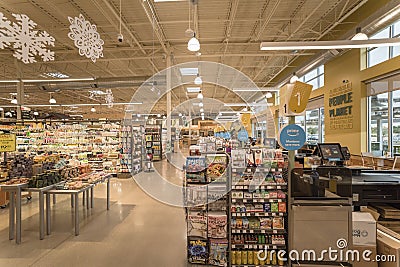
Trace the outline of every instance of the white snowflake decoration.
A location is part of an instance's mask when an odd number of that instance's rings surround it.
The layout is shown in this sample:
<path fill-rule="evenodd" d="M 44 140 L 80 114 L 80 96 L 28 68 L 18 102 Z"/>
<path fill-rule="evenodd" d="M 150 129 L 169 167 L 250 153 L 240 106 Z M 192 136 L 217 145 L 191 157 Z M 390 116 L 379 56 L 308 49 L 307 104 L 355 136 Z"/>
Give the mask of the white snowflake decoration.
<path fill-rule="evenodd" d="M 40 56 L 43 61 L 50 61 L 54 60 L 54 52 L 50 51 L 46 46 L 54 46 L 55 38 L 51 36 L 45 31 L 40 31 L 34 30 L 37 24 L 26 15 L 22 14 L 12 14 L 15 18 L 17 22 L 10 22 L 0 11 L 0 49 L 11 48 L 15 49 L 13 54 L 17 59 L 21 60 L 26 64 L 36 62 L 35 56 Z"/>
<path fill-rule="evenodd" d="M 71 24 L 69 28 L 70 28 L 70 32 L 68 33 L 68 37 L 74 41 L 75 46 L 79 49 L 79 53 L 81 56 L 85 56 L 95 62 L 98 58 L 103 57 L 103 47 L 104 41 L 100 38 L 100 34 L 97 31 L 96 25 L 92 24 L 84 18 L 82 14 L 80 14 L 79 17 L 71 18 L 73 17 L 68 17 Z"/>

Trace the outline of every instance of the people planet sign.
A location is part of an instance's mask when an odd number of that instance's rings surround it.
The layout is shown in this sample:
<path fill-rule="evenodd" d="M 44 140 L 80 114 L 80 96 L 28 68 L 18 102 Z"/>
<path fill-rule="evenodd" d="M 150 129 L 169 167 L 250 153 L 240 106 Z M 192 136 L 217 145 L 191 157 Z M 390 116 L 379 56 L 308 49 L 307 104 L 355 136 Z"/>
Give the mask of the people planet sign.
<path fill-rule="evenodd" d="M 286 126 L 280 131 L 279 142 L 282 147 L 288 150 L 297 150 L 301 148 L 304 144 L 306 141 L 306 135 L 304 130 L 299 126 L 295 124 L 291 124 Z"/>

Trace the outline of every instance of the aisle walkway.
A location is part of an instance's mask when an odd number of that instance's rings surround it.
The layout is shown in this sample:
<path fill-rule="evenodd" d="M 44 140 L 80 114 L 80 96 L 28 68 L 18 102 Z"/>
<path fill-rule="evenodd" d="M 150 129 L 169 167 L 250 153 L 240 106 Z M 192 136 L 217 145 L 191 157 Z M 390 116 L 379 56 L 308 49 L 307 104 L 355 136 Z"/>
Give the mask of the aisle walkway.
<path fill-rule="evenodd" d="M 70 201 L 68 197 L 58 196 L 56 205 L 52 209 L 53 230 L 52 235 L 46 236 L 44 240 L 39 240 L 37 195 L 33 195 L 34 199 L 29 203 L 24 202 L 22 212 L 22 245 L 16 245 L 14 241 L 8 241 L 8 208 L 0 211 L 0 266 L 38 266 L 42 267 L 65 266 L 93 266 L 100 267 L 104 266 L 171 267 L 186 266 L 186 229 L 184 209 L 168 206 L 152 199 L 138 188 L 133 179 L 112 179 L 111 186 L 111 206 L 110 211 L 106 211 L 106 204 L 105 197 L 106 185 L 100 185 L 95 188 L 95 206 L 90 215 L 85 215 L 86 210 L 81 208 L 81 227 L 79 236 L 73 236 L 73 211 L 70 206 Z M 161 163 L 163 169 L 168 170 L 169 177 L 174 180 L 183 174 L 179 170 L 167 169 L 165 161 Z M 140 175 L 149 175 L 149 180 L 153 174 L 144 173 Z"/>

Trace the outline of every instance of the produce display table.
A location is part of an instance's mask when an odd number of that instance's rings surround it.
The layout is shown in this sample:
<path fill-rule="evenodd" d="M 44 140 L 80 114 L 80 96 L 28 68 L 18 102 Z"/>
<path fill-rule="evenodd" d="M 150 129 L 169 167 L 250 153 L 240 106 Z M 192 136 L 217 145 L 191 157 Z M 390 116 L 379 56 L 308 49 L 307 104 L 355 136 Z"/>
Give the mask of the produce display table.
<path fill-rule="evenodd" d="M 62 182 L 40 188 L 29 188 L 28 183 L 14 184 L 10 185 L 0 184 L 0 191 L 10 194 L 9 215 L 9 239 L 12 240 L 15 238 L 17 244 L 21 244 L 21 234 L 22 230 L 21 221 L 21 207 L 22 191 L 33 193 L 38 193 L 39 197 L 39 238 L 44 240 L 45 232 L 45 227 L 47 230 L 47 235 L 51 235 L 51 195 L 64 194 L 71 195 L 71 203 L 74 208 L 75 220 L 75 235 L 79 235 L 79 194 L 83 193 L 83 205 L 85 205 L 85 201 L 87 209 L 94 207 L 94 187 L 98 184 L 105 182 L 107 182 L 107 211 L 110 207 L 110 182 L 111 174 L 108 174 L 80 189 L 74 190 L 56 189 Z M 46 194 L 46 207 L 45 209 L 44 196 Z"/>
<path fill-rule="evenodd" d="M 85 194 L 87 198 L 88 201 L 89 194 L 89 190 L 93 188 L 95 186 L 92 184 L 77 190 L 63 190 L 65 189 L 60 190 L 54 189 L 48 190 L 44 193 L 46 193 L 46 213 L 47 221 L 46 219 L 47 227 L 47 234 L 50 235 L 51 233 L 51 220 L 50 218 L 51 214 L 50 195 L 53 194 L 53 195 L 58 194 L 69 194 L 74 200 L 74 222 L 75 235 L 79 235 L 79 194 L 84 192 L 87 194 Z M 89 209 L 89 204 L 87 200 L 87 209 Z"/>
<path fill-rule="evenodd" d="M 94 204 L 94 186 L 107 181 L 107 210 L 109 210 L 110 204 L 110 179 L 113 175 L 107 174 L 100 179 L 81 189 L 77 190 L 51 189 L 46 191 L 46 207 L 47 221 L 46 219 L 47 227 L 47 234 L 51 234 L 51 225 L 50 214 L 51 210 L 50 203 L 50 195 L 63 194 L 71 195 L 71 203 L 74 208 L 74 223 L 75 235 L 79 235 L 79 194 L 82 193 L 83 197 L 83 206 L 86 199 L 86 209 L 93 208 Z"/>
<path fill-rule="evenodd" d="M 58 184 L 54 184 L 45 187 L 39 188 L 24 188 L 23 190 L 25 191 L 38 193 L 39 197 L 39 233 L 40 240 L 44 239 L 44 235 L 45 229 L 44 231 L 45 226 L 44 219 L 44 196 L 45 192 L 54 188 Z M 50 203 L 49 195 L 48 197 L 46 194 L 46 209 L 49 209 Z M 50 221 L 50 213 L 46 213 L 46 221 Z"/>
<path fill-rule="evenodd" d="M 28 187 L 28 183 L 23 183 L 21 184 L 16 184 L 10 185 L 0 184 L 0 190 L 6 192 L 10 192 L 9 219 L 9 239 L 12 240 L 15 238 L 17 244 L 21 244 L 21 195 L 22 189 Z"/>

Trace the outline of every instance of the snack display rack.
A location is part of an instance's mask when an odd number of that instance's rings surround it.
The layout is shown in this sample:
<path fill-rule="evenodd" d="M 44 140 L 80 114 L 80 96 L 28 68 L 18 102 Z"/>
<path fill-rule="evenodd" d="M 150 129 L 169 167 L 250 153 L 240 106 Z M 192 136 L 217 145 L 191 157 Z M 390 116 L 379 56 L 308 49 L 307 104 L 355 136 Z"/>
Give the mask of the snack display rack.
<path fill-rule="evenodd" d="M 143 163 L 142 155 L 143 155 L 142 151 L 143 137 L 142 139 L 143 133 L 143 126 L 123 126 L 121 133 L 121 148 L 120 163 L 121 167 L 120 172 L 123 173 L 129 173 L 136 174 L 142 171 L 142 161 Z"/>
<path fill-rule="evenodd" d="M 153 161 L 157 161 L 162 160 L 163 155 L 162 138 L 162 125 L 156 124 L 152 125 L 150 125 L 146 126 L 145 131 L 145 140 L 146 154 L 151 157 Z"/>
<path fill-rule="evenodd" d="M 229 187 L 229 170 L 228 166 L 229 158 L 225 153 L 219 154 L 206 154 L 202 156 L 188 157 L 186 163 L 185 187 L 184 198 L 186 206 L 187 230 L 188 241 L 187 254 L 188 262 L 192 264 L 199 264 L 215 266 L 228 266 L 229 249 L 228 212 L 228 196 L 226 193 Z"/>
<path fill-rule="evenodd" d="M 288 236 L 287 197 L 287 161 L 284 159 L 280 150 L 261 148 L 254 149 L 238 149 L 232 150 L 232 185 L 229 205 L 230 213 L 230 241 L 231 247 L 230 262 L 230 266 L 287 266 L 287 263 L 279 260 L 277 255 L 280 250 L 285 250 L 287 253 Z"/>

